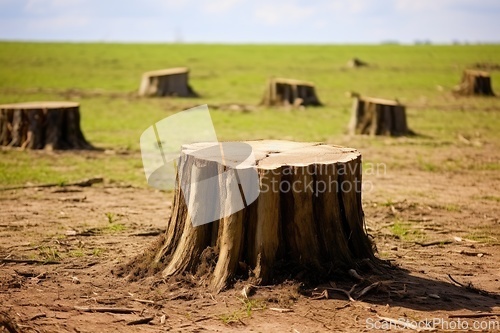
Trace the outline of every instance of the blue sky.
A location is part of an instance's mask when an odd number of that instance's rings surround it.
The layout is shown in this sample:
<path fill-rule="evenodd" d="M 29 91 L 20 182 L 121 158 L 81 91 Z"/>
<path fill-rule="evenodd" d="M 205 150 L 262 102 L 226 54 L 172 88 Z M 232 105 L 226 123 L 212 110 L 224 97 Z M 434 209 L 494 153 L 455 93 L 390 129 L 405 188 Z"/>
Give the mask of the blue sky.
<path fill-rule="evenodd" d="M 282 43 L 376 43 L 386 41 L 397 41 L 405 43 L 412 43 L 417 40 L 430 40 L 435 43 L 449 43 L 454 40 L 473 42 L 500 42 L 500 0 L 251 0 L 143 0 L 139 1 L 117 0 L 0 0 L 0 40 L 7 40 L 155 42 L 175 42 Z"/>

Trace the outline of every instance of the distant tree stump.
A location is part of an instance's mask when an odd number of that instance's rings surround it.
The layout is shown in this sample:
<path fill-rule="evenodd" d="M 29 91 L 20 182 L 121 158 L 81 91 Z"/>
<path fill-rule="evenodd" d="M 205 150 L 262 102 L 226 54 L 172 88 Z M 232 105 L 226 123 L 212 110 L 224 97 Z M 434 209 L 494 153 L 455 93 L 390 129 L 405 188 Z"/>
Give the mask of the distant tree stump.
<path fill-rule="evenodd" d="M 352 68 L 367 67 L 368 65 L 369 64 L 357 58 L 353 58 L 349 60 L 347 64 L 347 67 Z"/>
<path fill-rule="evenodd" d="M 125 273 L 132 279 L 161 271 L 164 278 L 186 274 L 194 274 L 212 290 L 217 292 L 227 287 L 235 276 L 251 278 L 253 283 L 271 283 L 277 272 L 288 275 L 304 272 L 304 268 L 309 268 L 309 277 L 328 276 L 329 272 L 352 268 L 358 262 L 365 259 L 375 259 L 371 242 L 364 230 L 364 217 L 361 201 L 361 154 L 354 149 L 317 143 L 300 143 L 285 141 L 249 141 L 257 162 L 251 169 L 257 171 L 260 193 L 256 200 L 233 214 L 210 223 L 193 227 L 190 218 L 197 219 L 199 214 L 209 214 L 212 209 L 227 209 L 234 195 L 242 195 L 242 188 L 231 193 L 231 188 L 235 189 L 235 178 L 223 178 L 219 176 L 229 168 L 209 158 L 200 159 L 196 155 L 196 151 L 212 144 L 184 145 L 179 162 L 178 184 L 191 184 L 189 196 L 199 199 L 189 203 L 197 208 L 189 213 L 181 190 L 177 186 L 171 216 L 165 233 L 150 249 L 127 264 Z M 210 168 L 220 171 L 216 188 L 208 189 L 198 184 Z M 281 272 L 278 267 L 292 267 L 292 271 Z"/>
<path fill-rule="evenodd" d="M 406 118 L 406 108 L 396 100 L 390 100 L 361 96 L 353 92 L 351 97 L 354 97 L 351 119 L 348 130 L 350 134 L 388 135 L 397 136 L 412 134 L 413 132 L 408 129 Z"/>
<path fill-rule="evenodd" d="M 484 71 L 476 70 L 465 70 L 462 77 L 462 81 L 459 86 L 454 89 L 454 92 L 460 95 L 476 95 L 491 96 L 495 96 L 491 84 L 491 78 L 489 73 Z"/>
<path fill-rule="evenodd" d="M 189 84 L 188 77 L 189 72 L 188 68 L 173 68 L 169 69 L 166 69 L 147 72 L 143 74 L 138 96 L 156 96 L 161 97 L 166 96 L 189 97 L 197 97 L 197 95 Z"/>
<path fill-rule="evenodd" d="M 273 106 L 320 106 L 322 105 L 317 96 L 314 84 L 309 82 L 282 78 L 271 78 L 268 83 L 260 105 Z"/>
<path fill-rule="evenodd" d="M 33 149 L 93 149 L 92 145 L 87 142 L 80 128 L 80 119 L 79 104 L 72 102 L 58 102 L 32 102 L 0 105 L 0 145 Z"/>

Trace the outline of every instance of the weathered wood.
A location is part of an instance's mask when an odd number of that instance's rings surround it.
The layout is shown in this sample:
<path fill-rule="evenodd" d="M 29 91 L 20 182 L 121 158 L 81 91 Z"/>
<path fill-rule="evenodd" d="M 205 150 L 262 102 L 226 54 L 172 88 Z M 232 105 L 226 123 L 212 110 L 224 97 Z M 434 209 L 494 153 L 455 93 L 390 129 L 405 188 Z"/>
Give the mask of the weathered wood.
<path fill-rule="evenodd" d="M 92 145 L 87 142 L 80 128 L 80 117 L 79 104 L 71 102 L 27 102 L 29 103 L 6 104 L 0 106 L 0 145 L 33 149 L 93 149 Z"/>
<path fill-rule="evenodd" d="M 304 81 L 282 78 L 273 78 L 268 81 L 267 86 L 260 104 L 268 106 L 292 106 L 296 107 L 301 106 L 318 106 L 322 105 L 316 94 L 315 86 L 313 83 Z"/>
<path fill-rule="evenodd" d="M 234 196 L 242 196 L 246 189 L 236 190 L 242 174 L 247 169 L 237 171 L 240 177 L 228 177 L 228 173 L 236 171 L 212 158 L 201 157 L 195 152 L 214 143 L 184 145 L 181 154 L 173 210 L 165 234 L 147 255 L 142 254 L 126 266 L 131 277 L 139 277 L 152 272 L 162 271 L 162 275 L 166 278 L 188 273 L 198 276 L 212 290 L 217 292 L 229 286 L 234 277 L 248 275 L 257 283 L 271 283 L 278 272 L 276 264 L 280 262 L 304 269 L 310 269 L 311 277 L 324 276 L 336 269 L 351 269 L 355 263 L 366 258 L 375 260 L 371 243 L 364 229 L 364 218 L 361 203 L 361 155 L 357 150 L 319 143 L 300 143 L 285 141 L 250 141 L 245 143 L 251 146 L 256 162 L 250 169 L 257 171 L 260 193 L 255 201 L 248 203 L 241 211 L 228 206 L 235 204 Z M 212 175 L 216 175 L 215 188 L 210 188 L 201 181 Z M 204 220 L 215 222 L 193 226 L 192 221 Z M 233 212 L 221 218 L 215 218 L 221 212 Z M 229 159 L 227 152 L 222 152 L 222 156 Z M 144 267 L 155 267 L 154 271 Z M 189 198 L 188 205 L 184 198 Z"/>
<path fill-rule="evenodd" d="M 189 97 L 196 97 L 198 96 L 194 91 L 189 84 L 189 69 L 182 67 L 180 68 L 172 68 L 146 72 L 143 74 L 139 90 L 139 96 L 148 96 L 150 97 L 155 96 L 162 97 L 166 96 Z"/>
<path fill-rule="evenodd" d="M 491 84 L 491 78 L 489 73 L 484 71 L 476 70 L 465 70 L 462 76 L 462 80 L 459 86 L 457 86 L 454 90 L 455 93 L 461 95 L 476 95 L 491 96 L 495 96 Z"/>
<path fill-rule="evenodd" d="M 406 108 L 396 100 L 390 100 L 361 96 L 355 92 L 350 95 L 354 98 L 350 123 L 348 127 L 349 134 L 389 135 L 394 136 L 408 135 L 413 133 L 407 126 L 406 115 Z"/>

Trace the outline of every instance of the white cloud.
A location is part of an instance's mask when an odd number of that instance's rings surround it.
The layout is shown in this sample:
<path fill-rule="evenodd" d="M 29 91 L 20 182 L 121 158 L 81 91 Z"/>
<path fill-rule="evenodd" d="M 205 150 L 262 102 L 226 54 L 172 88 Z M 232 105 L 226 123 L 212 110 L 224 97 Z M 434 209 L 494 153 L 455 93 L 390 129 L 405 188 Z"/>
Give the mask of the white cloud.
<path fill-rule="evenodd" d="M 359 13 L 367 10 L 374 5 L 373 1 L 367 0 L 352 0 L 348 1 L 340 0 L 333 0 L 325 6 L 337 13 L 347 12 L 350 13 Z"/>
<path fill-rule="evenodd" d="M 395 7 L 397 10 L 413 12 L 416 11 L 423 11 L 432 10 L 432 11 L 441 9 L 446 8 L 449 4 L 453 2 L 453 0 L 417 0 L 419 1 L 413 0 L 395 0 Z"/>
<path fill-rule="evenodd" d="M 28 0 L 23 9 L 30 13 L 41 14 L 61 10 L 65 10 L 72 7 L 75 8 L 82 4 L 84 0 Z"/>
<path fill-rule="evenodd" d="M 203 9 L 205 12 L 210 13 L 224 13 L 228 11 L 237 5 L 245 1 L 243 0 L 213 0 L 204 4 Z"/>
<path fill-rule="evenodd" d="M 255 17 L 260 21 L 266 24 L 271 25 L 279 25 L 294 24 L 314 15 L 315 9 L 311 7 L 299 6 L 301 5 L 286 3 L 280 4 L 266 4 L 259 7 L 255 10 Z"/>
<path fill-rule="evenodd" d="M 57 30 L 65 28 L 74 28 L 83 27 L 88 25 L 90 21 L 88 17 L 82 16 L 61 16 L 57 17 L 43 19 L 39 19 L 31 22 L 30 26 L 32 29 L 53 30 Z"/>
<path fill-rule="evenodd" d="M 147 2 L 148 3 L 154 6 L 159 8 L 170 9 L 177 9 L 182 8 L 189 4 L 190 4 L 191 0 L 146 0 Z"/>
<path fill-rule="evenodd" d="M 445 12 L 454 7 L 456 8 L 460 6 L 467 6 L 471 8 L 483 8 L 500 9 L 500 3 L 496 0 L 427 0 L 394 0 L 394 6 L 396 10 L 412 12 L 433 11 L 440 11 Z"/>

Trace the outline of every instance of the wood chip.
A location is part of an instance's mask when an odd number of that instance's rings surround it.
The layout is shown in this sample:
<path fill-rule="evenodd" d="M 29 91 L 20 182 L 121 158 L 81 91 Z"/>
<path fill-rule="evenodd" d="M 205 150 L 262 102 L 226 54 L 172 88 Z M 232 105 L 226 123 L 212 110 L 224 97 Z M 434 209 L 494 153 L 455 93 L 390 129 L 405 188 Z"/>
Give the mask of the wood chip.
<path fill-rule="evenodd" d="M 135 299 L 134 299 L 132 300 L 134 301 L 145 304 L 154 304 L 152 305 L 156 304 L 156 302 L 152 300 Z"/>
<path fill-rule="evenodd" d="M 282 313 L 293 312 L 293 310 L 292 309 L 282 308 L 278 308 L 270 307 L 269 310 L 278 312 Z"/>

